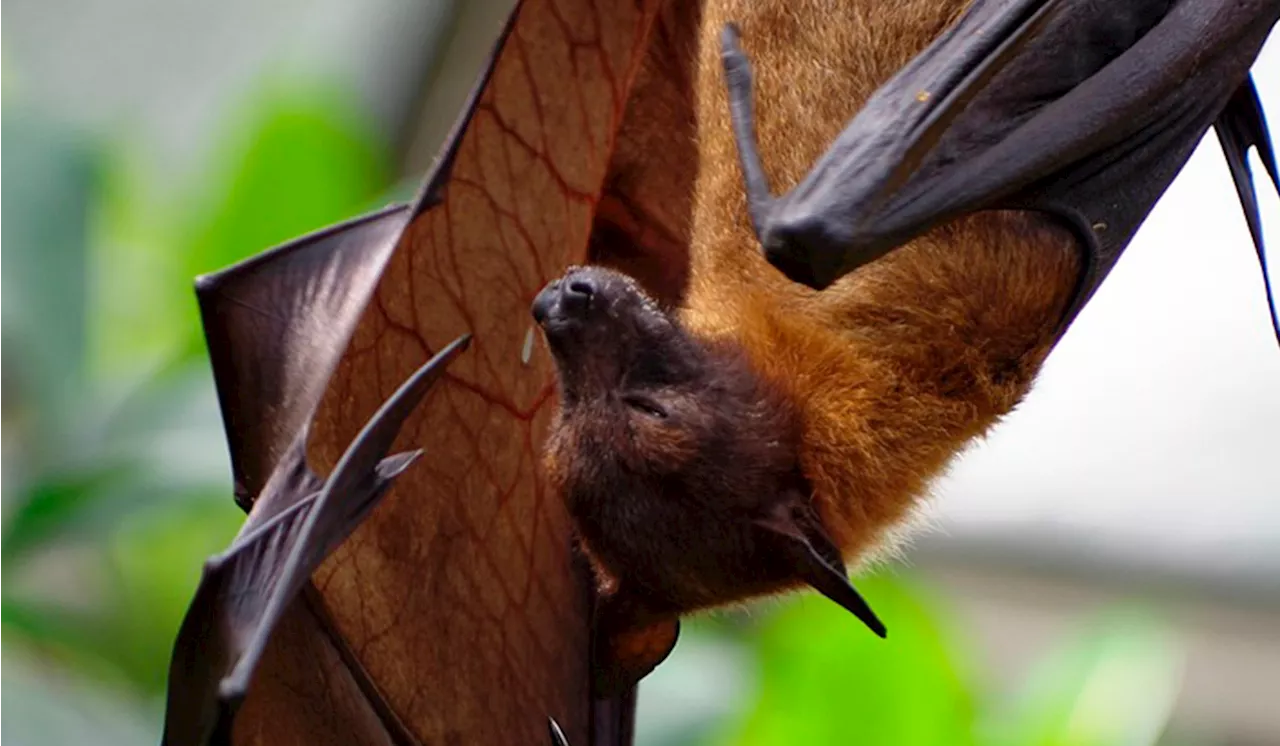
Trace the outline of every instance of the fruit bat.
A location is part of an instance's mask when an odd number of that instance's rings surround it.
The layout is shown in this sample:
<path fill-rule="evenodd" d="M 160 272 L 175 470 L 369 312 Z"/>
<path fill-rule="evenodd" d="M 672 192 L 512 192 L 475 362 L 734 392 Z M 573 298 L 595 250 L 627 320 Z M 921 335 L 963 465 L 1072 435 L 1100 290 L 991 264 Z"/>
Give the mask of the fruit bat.
<path fill-rule="evenodd" d="M 686 293 L 691 194 L 700 158 L 692 134 L 695 55 L 701 3 L 557 3 L 528 0 L 517 7 L 415 203 L 326 231 L 288 250 L 273 251 L 199 290 L 233 459 L 238 504 L 274 506 L 209 568 L 176 645 L 166 726 L 167 742 L 415 743 L 436 740 L 545 742 L 548 714 L 577 743 L 629 743 L 636 691 L 609 699 L 589 699 L 582 646 L 591 593 L 570 550 L 568 517 L 532 467 L 551 408 L 552 368 L 529 347 L 523 312 L 544 281 L 582 259 L 627 270 L 661 301 L 676 302 Z M 398 426 L 422 457 L 375 512 L 371 505 L 407 457 L 383 463 L 378 447 Z M 472 349 L 436 380 L 446 360 L 433 354 L 471 333 Z M 429 404 L 396 422 L 430 380 L 438 381 Z M 338 513 L 334 522 L 312 520 L 322 493 Z M 249 576 L 267 586 L 247 596 L 225 595 Z M 292 599 L 299 579 L 330 550 L 332 555 Z M 365 490 L 323 490 L 355 478 Z M 220 681 L 240 665 L 234 685 L 220 692 Z M 434 360 L 418 378 L 410 373 L 429 357 Z"/>
<path fill-rule="evenodd" d="M 573 268 L 543 288 L 531 309 L 558 364 L 561 406 L 548 441 L 547 469 L 575 519 L 602 592 L 594 651 L 596 684 L 604 692 L 622 691 L 671 651 L 683 614 L 804 586 L 815 588 L 883 636 L 886 628 L 845 577 L 846 561 L 864 558 L 886 542 L 951 458 L 1022 400 L 1044 360 L 1210 125 L 1216 123 L 1261 257 L 1256 200 L 1243 153 L 1254 144 L 1274 179 L 1274 159 L 1247 70 L 1280 12 L 1276 4 L 1002 2 L 850 2 L 839 5 L 711 0 L 704 6 L 695 101 L 699 170 L 694 181 L 687 292 L 673 305 L 622 273 L 597 267 Z M 768 142 L 758 147 L 750 65 L 741 40 L 762 50 Z M 764 160 L 795 186 L 781 198 L 771 197 Z"/>

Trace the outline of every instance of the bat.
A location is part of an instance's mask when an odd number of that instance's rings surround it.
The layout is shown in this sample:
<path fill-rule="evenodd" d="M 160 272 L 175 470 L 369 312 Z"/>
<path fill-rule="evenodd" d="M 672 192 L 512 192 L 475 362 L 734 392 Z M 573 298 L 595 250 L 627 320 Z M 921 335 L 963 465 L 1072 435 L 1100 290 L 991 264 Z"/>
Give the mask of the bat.
<path fill-rule="evenodd" d="M 681 615 L 802 587 L 815 588 L 883 636 L 886 627 L 846 579 L 846 565 L 887 553 L 930 483 L 960 450 L 984 433 L 1025 396 L 1045 359 L 1204 133 L 1215 121 L 1261 255 L 1256 203 L 1243 152 L 1255 145 L 1274 179 L 1274 159 L 1247 71 L 1280 12 L 1277 3 L 1132 3 L 1120 9 L 1104 4 L 915 0 L 891 4 L 710 0 L 703 7 L 693 102 L 699 150 L 689 226 L 690 263 L 685 292 L 675 305 L 613 268 L 577 267 L 545 286 L 530 308 L 557 363 L 560 407 L 547 442 L 546 469 L 573 515 L 601 595 L 593 647 L 598 691 L 621 692 L 663 660 L 677 641 Z M 791 189 L 774 199 L 766 175 Z"/>
<path fill-rule="evenodd" d="M 649 250 L 658 214 L 677 227 L 688 189 L 664 193 L 654 175 L 635 170 L 636 147 L 615 159 L 613 141 L 650 142 L 666 123 L 657 102 L 686 94 L 665 60 L 673 44 L 696 33 L 696 13 L 660 2 L 525 1 L 513 10 L 416 199 L 303 238 L 198 281 L 197 290 L 231 454 L 235 501 L 250 514 L 231 548 L 209 561 L 178 635 L 171 665 L 164 737 L 165 744 L 317 743 L 546 742 L 548 717 L 572 743 L 630 743 L 636 692 L 593 700 L 588 681 L 592 586 L 572 548 L 569 518 L 544 485 L 535 463 L 554 383 L 549 360 L 521 355 L 532 329 L 523 311 L 544 282 L 572 262 L 591 259 L 640 269 L 639 253 L 622 253 L 606 235 Z M 683 257 L 683 239 L 662 234 L 662 245 Z M 680 272 L 653 275 L 678 287 Z M 595 219 L 603 202 L 613 211 Z"/>

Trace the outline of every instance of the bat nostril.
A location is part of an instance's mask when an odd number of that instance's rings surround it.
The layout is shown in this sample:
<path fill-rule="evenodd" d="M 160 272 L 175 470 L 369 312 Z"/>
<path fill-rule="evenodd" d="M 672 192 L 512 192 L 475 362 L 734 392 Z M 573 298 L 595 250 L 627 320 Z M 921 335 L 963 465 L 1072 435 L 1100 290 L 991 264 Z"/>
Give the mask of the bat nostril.
<path fill-rule="evenodd" d="M 594 283 L 587 279 L 577 278 L 568 282 L 562 292 L 561 304 L 565 311 L 575 314 L 585 314 L 591 306 L 591 301 L 596 289 Z"/>

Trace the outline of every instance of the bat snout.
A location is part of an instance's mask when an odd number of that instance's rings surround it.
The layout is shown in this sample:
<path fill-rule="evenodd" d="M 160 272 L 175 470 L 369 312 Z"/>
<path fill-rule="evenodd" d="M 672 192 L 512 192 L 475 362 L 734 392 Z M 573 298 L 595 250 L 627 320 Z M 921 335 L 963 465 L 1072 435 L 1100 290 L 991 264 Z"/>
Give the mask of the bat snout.
<path fill-rule="evenodd" d="M 592 310 L 593 300 L 600 294 L 600 287 L 596 279 L 584 274 L 571 273 L 563 278 L 551 282 L 540 291 L 532 304 L 531 311 L 536 322 L 549 331 L 552 326 L 558 326 L 584 320 Z"/>

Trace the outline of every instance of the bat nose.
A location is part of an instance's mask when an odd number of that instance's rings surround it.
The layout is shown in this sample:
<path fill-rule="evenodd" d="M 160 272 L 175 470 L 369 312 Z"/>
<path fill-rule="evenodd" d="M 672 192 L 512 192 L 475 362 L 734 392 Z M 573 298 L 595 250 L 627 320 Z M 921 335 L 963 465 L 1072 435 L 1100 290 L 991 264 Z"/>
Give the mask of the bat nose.
<path fill-rule="evenodd" d="M 569 281 L 562 295 L 562 303 L 568 311 L 577 312 L 585 311 L 589 306 L 592 298 L 596 292 L 595 284 L 588 278 L 577 277 Z"/>
<path fill-rule="evenodd" d="M 597 280 L 582 270 L 574 270 L 563 278 L 559 292 L 559 315 L 566 317 L 581 318 L 585 317 L 591 306 L 592 298 L 598 293 Z"/>
<path fill-rule="evenodd" d="M 563 279 L 551 282 L 539 292 L 532 305 L 531 311 L 536 323 L 543 324 L 551 315 L 563 319 L 573 317 L 584 317 L 590 308 L 592 299 L 597 293 L 597 283 L 593 278 L 576 275 L 571 275 Z"/>

